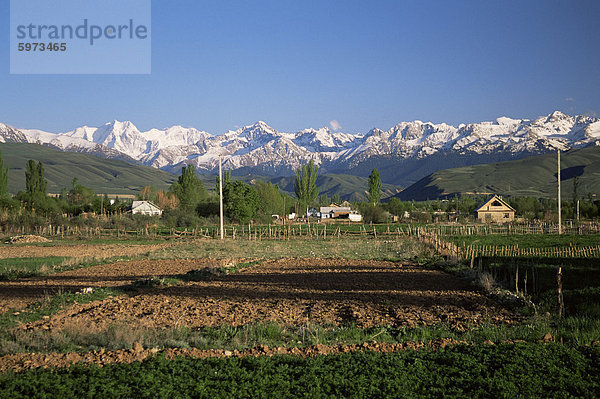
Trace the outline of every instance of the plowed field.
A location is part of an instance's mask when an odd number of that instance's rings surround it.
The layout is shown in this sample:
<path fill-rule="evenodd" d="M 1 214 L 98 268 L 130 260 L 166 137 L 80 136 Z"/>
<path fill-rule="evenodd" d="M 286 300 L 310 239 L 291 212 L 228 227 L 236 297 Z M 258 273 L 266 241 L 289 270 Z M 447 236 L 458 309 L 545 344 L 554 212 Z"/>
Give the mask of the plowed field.
<path fill-rule="evenodd" d="M 510 314 L 482 295 L 469 289 L 461 280 L 440 271 L 384 261 L 283 259 L 269 261 L 233 274 L 214 276 L 206 281 L 184 281 L 174 286 L 137 290 L 129 294 L 87 304 L 76 304 L 47 320 L 33 323 L 29 328 L 63 328 L 72 324 L 85 325 L 90 329 L 101 329 L 114 322 L 125 322 L 157 327 L 179 326 L 198 327 L 223 325 L 240 325 L 258 321 L 273 321 L 287 325 L 301 325 L 311 321 L 326 324 L 353 323 L 360 327 L 371 327 L 377 325 L 406 326 L 444 322 L 456 327 L 466 324 L 477 324 L 484 321 L 501 322 L 510 320 Z M 55 290 L 77 291 L 87 287 L 123 287 L 135 281 L 153 276 L 180 276 L 191 270 L 219 266 L 223 261 L 209 260 L 143 260 L 95 266 L 44 277 L 0 283 L 2 307 L 6 309 L 17 303 L 28 302 Z"/>
<path fill-rule="evenodd" d="M 4 312 L 10 309 L 19 309 L 54 292 L 63 291 L 75 292 L 90 287 L 128 288 L 120 295 L 85 304 L 76 303 L 49 317 L 15 327 L 22 331 L 79 331 L 87 333 L 101 332 L 117 324 L 159 329 L 183 326 L 194 328 L 228 325 L 237 326 L 258 322 L 274 322 L 284 326 L 303 326 L 308 324 L 331 325 L 353 324 L 360 328 L 383 326 L 399 327 L 443 323 L 459 330 L 484 323 L 502 324 L 515 322 L 515 316 L 468 286 L 466 282 L 440 271 L 403 263 L 386 261 L 330 259 L 289 259 L 267 260 L 234 273 L 209 275 L 200 281 L 189 281 L 183 277 L 190 270 L 215 269 L 224 265 L 225 261 L 209 259 L 127 261 L 89 267 L 42 277 L 0 282 L 0 309 Z M 175 285 L 130 289 L 133 282 L 151 277 L 174 277 Z M 26 367 L 28 354 L 6 356 L 14 367 Z M 68 355 L 55 355 L 60 359 L 71 359 Z"/>

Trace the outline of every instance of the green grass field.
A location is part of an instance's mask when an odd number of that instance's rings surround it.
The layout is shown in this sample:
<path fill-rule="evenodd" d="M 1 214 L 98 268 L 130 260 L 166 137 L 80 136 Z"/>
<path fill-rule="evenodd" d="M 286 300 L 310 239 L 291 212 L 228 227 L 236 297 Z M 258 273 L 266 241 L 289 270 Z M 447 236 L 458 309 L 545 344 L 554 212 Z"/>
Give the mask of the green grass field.
<path fill-rule="evenodd" d="M 415 199 L 415 200 L 434 199 L 444 195 L 452 196 L 456 193 L 476 192 L 481 193 L 496 193 L 507 196 L 529 196 L 537 198 L 554 198 L 556 194 L 556 152 L 512 161 L 482 164 L 437 171 L 410 186 L 398 196 L 406 200 Z M 570 150 L 562 154 L 561 159 L 563 186 L 563 195 L 570 194 L 573 186 L 573 177 L 579 176 L 579 193 L 596 193 L 600 191 L 600 181 L 597 177 L 600 170 L 600 147 L 592 146 L 587 148 Z"/>
<path fill-rule="evenodd" d="M 1 143 L 0 147 L 5 165 L 9 165 L 8 190 L 13 194 L 25 189 L 25 174 L 26 162 L 30 159 L 42 162 L 44 169 L 44 176 L 47 181 L 47 188 L 49 193 L 60 193 L 63 188 L 71 188 L 73 177 L 77 177 L 80 185 L 92 188 L 96 193 L 121 194 L 138 194 L 143 186 L 152 185 L 160 189 L 166 189 L 177 178 L 169 173 L 149 167 L 136 165 L 120 160 L 103 159 L 89 154 L 65 152 L 35 144 L 9 143 Z"/>
<path fill-rule="evenodd" d="M 52 257 L 36 258 L 14 258 L 0 259 L 0 280 L 12 280 L 20 278 L 36 276 L 56 270 L 56 268 L 63 264 L 66 258 L 53 256 Z"/>

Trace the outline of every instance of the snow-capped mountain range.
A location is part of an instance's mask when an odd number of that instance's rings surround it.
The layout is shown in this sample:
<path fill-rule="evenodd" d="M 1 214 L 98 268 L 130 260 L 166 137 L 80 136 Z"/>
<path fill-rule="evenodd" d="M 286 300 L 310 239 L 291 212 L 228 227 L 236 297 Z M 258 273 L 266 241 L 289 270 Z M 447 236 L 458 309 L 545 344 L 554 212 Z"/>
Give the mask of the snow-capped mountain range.
<path fill-rule="evenodd" d="M 305 129 L 295 133 L 280 132 L 261 121 L 218 136 L 192 128 L 179 126 L 142 132 L 131 122 L 114 121 L 99 127 L 84 126 L 68 132 L 54 133 L 29 129 L 17 129 L 0 123 L 0 142 L 38 143 L 66 151 L 91 153 L 110 158 L 120 158 L 176 173 L 182 166 L 193 164 L 198 171 L 213 172 L 218 166 L 218 157 L 222 154 L 224 168 L 240 172 L 273 175 L 288 175 L 312 158 L 324 172 L 368 175 L 372 167 L 379 167 L 390 172 L 387 180 L 406 185 L 436 169 L 502 160 L 515 159 L 560 149 L 565 150 L 600 144 L 600 119 L 586 116 L 570 116 L 556 111 L 551 114 L 532 121 L 502 117 L 493 122 L 452 125 L 417 121 L 400 123 L 386 131 L 375 128 L 365 134 L 350 134 L 332 131 L 328 128 Z"/>

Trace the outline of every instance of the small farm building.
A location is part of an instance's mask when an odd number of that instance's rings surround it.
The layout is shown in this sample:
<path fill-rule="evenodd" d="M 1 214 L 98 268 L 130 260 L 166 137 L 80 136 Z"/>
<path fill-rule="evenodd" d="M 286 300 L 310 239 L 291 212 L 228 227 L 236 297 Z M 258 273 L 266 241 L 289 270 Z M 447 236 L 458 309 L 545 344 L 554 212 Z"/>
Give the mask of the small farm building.
<path fill-rule="evenodd" d="M 326 207 L 320 207 L 319 214 L 320 219 L 350 219 L 350 221 L 362 221 L 362 215 L 358 214 L 358 212 L 351 210 L 351 206 L 340 206 L 335 204 L 331 204 Z M 345 205 L 350 205 L 348 204 L 342 204 Z"/>
<path fill-rule="evenodd" d="M 131 209 L 132 214 L 139 214 L 153 216 L 161 216 L 163 211 L 156 205 L 149 201 L 133 201 Z"/>
<path fill-rule="evenodd" d="M 351 208 L 348 206 L 339 206 L 335 204 L 332 204 L 326 207 L 320 207 L 320 214 L 322 219 L 335 218 L 347 218 L 351 212 Z"/>
<path fill-rule="evenodd" d="M 500 197 L 495 195 L 489 199 L 481 206 L 475 210 L 476 218 L 479 221 L 487 223 L 502 223 L 513 222 L 515 215 L 515 210 Z"/>

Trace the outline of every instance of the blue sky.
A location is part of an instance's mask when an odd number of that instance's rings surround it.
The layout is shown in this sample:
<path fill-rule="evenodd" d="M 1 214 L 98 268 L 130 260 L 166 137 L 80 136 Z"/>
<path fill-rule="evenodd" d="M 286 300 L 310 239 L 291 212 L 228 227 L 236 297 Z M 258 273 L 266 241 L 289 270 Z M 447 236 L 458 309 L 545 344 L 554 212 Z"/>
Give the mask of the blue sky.
<path fill-rule="evenodd" d="M 336 119 L 346 133 L 365 132 L 374 127 L 387 129 L 401 121 L 414 119 L 455 124 L 492 120 L 500 116 L 531 119 L 558 110 L 572 114 L 600 115 L 600 1 L 563 1 L 326 1 L 152 1 L 152 73 L 148 75 L 9 75 L 9 1 L 0 4 L 0 13 L 5 16 L 0 51 L 4 60 L 0 74 L 0 121 L 14 126 L 59 132 L 85 125 L 97 126 L 114 119 L 133 121 L 141 130 L 178 124 L 218 133 L 262 119 L 281 132 L 324 126 Z"/>

